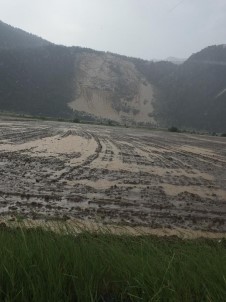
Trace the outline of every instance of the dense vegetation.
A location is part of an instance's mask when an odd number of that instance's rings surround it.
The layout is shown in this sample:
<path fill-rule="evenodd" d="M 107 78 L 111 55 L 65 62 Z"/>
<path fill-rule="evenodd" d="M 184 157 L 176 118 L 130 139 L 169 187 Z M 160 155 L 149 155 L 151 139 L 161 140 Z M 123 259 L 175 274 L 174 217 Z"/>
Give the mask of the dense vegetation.
<path fill-rule="evenodd" d="M 7 49 L 11 48 L 16 49 L 20 48 L 21 49 L 38 47 L 48 45 L 52 44 L 51 43 L 45 40 L 34 35 L 28 33 L 20 29 L 16 28 L 13 27 L 0 21 L 0 49 Z"/>
<path fill-rule="evenodd" d="M 0 51 L 0 98 L 1 108 L 8 111 L 14 111 L 20 113 L 31 113 L 35 115 L 58 116 L 64 117 L 71 114 L 71 110 L 66 104 L 73 99 L 75 87 L 73 87 L 73 81 L 75 74 L 75 58 L 72 56 L 73 50 L 62 46 L 49 45 L 49 46 L 19 50 L 12 49 Z"/>
<path fill-rule="evenodd" d="M 139 237 L 119 236 L 108 234 L 99 234 L 83 233 L 76 236 L 71 231 L 69 235 L 56 234 L 49 231 L 22 229 L 11 229 L 5 228 L 0 231 L 0 301 L 7 301 L 83 301 L 188 301 L 225 301 L 226 293 L 226 240 L 217 241 L 205 240 L 183 240 L 176 238 Z"/>
<path fill-rule="evenodd" d="M 225 45 L 207 47 L 198 53 L 194 54 L 183 64 L 177 65 L 167 62 L 160 62 L 156 63 L 152 62 L 148 63 L 139 59 L 136 63 L 137 68 L 146 76 L 146 78 L 158 88 L 158 93 L 156 105 L 156 115 L 159 119 L 161 124 L 168 126 L 173 124 L 179 127 L 184 127 L 192 129 L 203 129 L 211 131 L 224 131 L 226 127 L 226 49 Z"/>

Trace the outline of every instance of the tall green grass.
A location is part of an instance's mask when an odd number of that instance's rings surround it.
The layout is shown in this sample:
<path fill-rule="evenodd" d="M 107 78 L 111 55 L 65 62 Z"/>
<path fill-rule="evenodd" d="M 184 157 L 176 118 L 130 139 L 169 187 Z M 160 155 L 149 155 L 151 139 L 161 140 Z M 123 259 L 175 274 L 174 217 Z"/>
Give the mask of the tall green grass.
<path fill-rule="evenodd" d="M 87 232 L 82 233 L 76 236 L 73 232 L 66 235 L 38 229 L 33 230 L 20 228 L 14 229 L 5 228 L 0 230 L 0 301 L 83 301 L 104 301 L 108 302 L 123 301 L 226 301 L 226 241 L 196 240 L 183 240 L 176 238 L 160 238 L 148 236 L 133 237 L 129 236 L 119 236 L 108 234 L 94 234 Z"/>

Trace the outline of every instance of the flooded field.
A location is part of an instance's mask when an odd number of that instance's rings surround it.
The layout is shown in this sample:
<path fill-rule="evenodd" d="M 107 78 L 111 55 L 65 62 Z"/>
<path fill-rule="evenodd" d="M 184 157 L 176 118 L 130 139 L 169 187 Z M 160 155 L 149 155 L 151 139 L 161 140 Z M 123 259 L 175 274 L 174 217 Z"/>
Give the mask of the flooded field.
<path fill-rule="evenodd" d="M 158 228 L 189 228 L 194 230 L 226 232 L 226 138 L 202 136 L 145 130 L 65 123 L 22 120 L 11 120 L 1 119 L 0 126 L 0 215 L 10 217 L 18 216 L 35 219 L 79 219 L 100 222 L 107 224 L 117 224 Z"/>

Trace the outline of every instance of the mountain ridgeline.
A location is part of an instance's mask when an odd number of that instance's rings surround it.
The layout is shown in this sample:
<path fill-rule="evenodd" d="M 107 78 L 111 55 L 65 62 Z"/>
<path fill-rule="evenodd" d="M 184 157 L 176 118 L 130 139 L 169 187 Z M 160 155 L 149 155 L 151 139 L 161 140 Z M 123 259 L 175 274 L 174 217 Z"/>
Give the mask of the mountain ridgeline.
<path fill-rule="evenodd" d="M 144 125 L 158 127 L 167 127 L 174 126 L 194 130 L 202 130 L 222 132 L 226 131 L 226 45 L 210 46 L 193 55 L 181 64 L 175 64 L 168 61 L 154 62 L 78 47 L 67 47 L 56 45 L 33 35 L 0 22 L 0 111 L 63 118 L 75 118 L 87 120 L 110 120 L 122 124 Z"/>
<path fill-rule="evenodd" d="M 43 46 L 50 45 L 51 43 L 43 39 L 32 34 L 30 34 L 20 29 L 16 28 L 13 27 L 0 21 L 0 49 L 10 49 L 8 48 L 20 49 L 31 48 Z"/>

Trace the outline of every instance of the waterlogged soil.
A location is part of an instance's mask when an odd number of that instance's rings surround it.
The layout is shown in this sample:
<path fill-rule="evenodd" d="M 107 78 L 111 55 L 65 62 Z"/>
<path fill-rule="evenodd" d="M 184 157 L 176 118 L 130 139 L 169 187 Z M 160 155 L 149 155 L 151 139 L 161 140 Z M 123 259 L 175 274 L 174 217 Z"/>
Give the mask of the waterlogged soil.
<path fill-rule="evenodd" d="M 0 215 L 7 217 L 18 216 L 31 219 L 79 219 L 85 221 L 94 221 L 107 224 L 174 229 L 178 228 L 216 232 L 226 232 L 226 138 L 146 130 L 52 122 L 44 122 L 32 120 L 13 120 L 1 119 L 0 127 Z"/>

